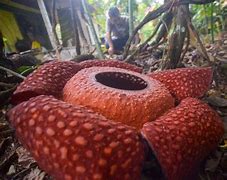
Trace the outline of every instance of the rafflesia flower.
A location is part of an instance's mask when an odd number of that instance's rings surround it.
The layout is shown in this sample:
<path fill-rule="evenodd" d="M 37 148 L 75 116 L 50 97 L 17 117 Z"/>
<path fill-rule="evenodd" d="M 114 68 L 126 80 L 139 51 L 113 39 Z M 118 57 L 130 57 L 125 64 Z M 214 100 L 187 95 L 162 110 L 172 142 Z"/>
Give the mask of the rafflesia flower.
<path fill-rule="evenodd" d="M 223 126 L 219 117 L 209 106 L 199 100 L 209 88 L 212 78 L 212 68 L 188 68 L 163 71 L 147 75 L 141 74 L 142 70 L 138 67 L 114 60 L 96 60 L 80 63 L 66 61 L 62 62 L 58 61 L 48 63 L 42 66 L 30 75 L 19 85 L 12 98 L 12 102 L 17 105 L 8 112 L 9 119 L 16 132 L 18 138 L 21 142 L 31 153 L 41 168 L 58 180 L 89 179 L 111 179 L 115 180 L 132 179 L 141 179 L 142 166 L 147 155 L 145 151 L 148 145 L 155 155 L 167 179 L 174 180 L 192 177 L 200 163 L 217 145 L 223 134 Z"/>

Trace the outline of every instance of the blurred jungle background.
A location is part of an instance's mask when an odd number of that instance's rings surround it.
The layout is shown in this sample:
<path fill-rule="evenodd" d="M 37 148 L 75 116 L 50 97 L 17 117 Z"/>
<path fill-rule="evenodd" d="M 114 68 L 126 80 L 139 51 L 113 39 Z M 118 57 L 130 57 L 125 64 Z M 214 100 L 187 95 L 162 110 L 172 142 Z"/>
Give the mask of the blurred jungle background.
<path fill-rule="evenodd" d="M 211 88 L 204 98 L 219 114 L 222 118 L 227 132 L 227 0 L 221 0 L 109 0 L 0 0 L 0 118 L 0 179 L 52 179 L 46 173 L 39 169 L 36 163 L 27 152 L 18 142 L 14 135 L 14 131 L 5 118 L 6 111 L 11 108 L 10 99 L 18 84 L 39 66 L 53 60 L 69 60 L 80 62 L 90 59 L 118 59 L 142 67 L 144 72 L 151 72 L 156 70 L 171 69 L 182 67 L 213 66 L 214 72 L 214 81 Z M 105 45 L 107 10 L 115 5 L 120 10 L 121 15 L 129 19 L 129 38 L 123 51 L 117 54 L 109 55 Z M 227 134 L 225 133 L 223 140 L 217 150 L 202 164 L 198 179 L 203 180 L 227 179 Z M 133 39 L 138 33 L 140 42 L 134 45 Z"/>

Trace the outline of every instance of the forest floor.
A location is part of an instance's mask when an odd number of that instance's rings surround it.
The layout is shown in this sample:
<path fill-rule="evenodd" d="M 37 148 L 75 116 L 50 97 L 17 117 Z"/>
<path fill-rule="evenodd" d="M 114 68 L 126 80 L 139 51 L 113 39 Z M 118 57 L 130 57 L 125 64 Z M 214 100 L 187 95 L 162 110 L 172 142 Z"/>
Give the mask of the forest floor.
<path fill-rule="evenodd" d="M 214 152 L 202 163 L 200 172 L 198 175 L 198 180 L 222 180 L 227 179 L 227 34 L 224 35 L 222 40 L 213 45 L 207 45 L 206 48 L 215 66 L 214 81 L 211 88 L 203 99 L 205 101 L 217 111 L 223 120 L 225 128 L 225 134 L 222 141 L 215 152 Z M 0 111 L 0 180 L 22 180 L 20 179 L 29 180 L 39 180 L 52 179 L 46 173 L 40 170 L 33 158 L 29 154 L 20 144 L 15 136 L 14 131 L 10 126 L 8 122 L 5 117 L 6 112 L 12 107 L 7 102 L 4 106 L 3 104 Z M 201 66 L 206 65 L 206 61 L 200 56 L 197 50 L 191 49 L 186 55 L 184 59 L 183 64 L 188 67 Z M 157 49 L 153 55 L 148 56 L 141 60 L 136 60 L 135 63 L 138 64 L 144 68 L 144 71 L 152 71 L 158 68 L 160 61 L 155 56 L 161 51 Z"/>

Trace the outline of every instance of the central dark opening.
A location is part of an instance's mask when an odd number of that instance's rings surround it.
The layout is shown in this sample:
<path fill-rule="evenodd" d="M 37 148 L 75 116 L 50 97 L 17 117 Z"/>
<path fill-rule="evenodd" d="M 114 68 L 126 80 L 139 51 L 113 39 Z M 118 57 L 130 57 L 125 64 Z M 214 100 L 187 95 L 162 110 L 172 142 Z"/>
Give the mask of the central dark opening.
<path fill-rule="evenodd" d="M 142 90 L 146 88 L 148 83 L 141 78 L 134 75 L 129 74 L 120 72 L 103 72 L 101 73 L 97 73 L 95 77 L 97 81 L 98 82 L 106 86 L 118 89 L 127 90 Z"/>

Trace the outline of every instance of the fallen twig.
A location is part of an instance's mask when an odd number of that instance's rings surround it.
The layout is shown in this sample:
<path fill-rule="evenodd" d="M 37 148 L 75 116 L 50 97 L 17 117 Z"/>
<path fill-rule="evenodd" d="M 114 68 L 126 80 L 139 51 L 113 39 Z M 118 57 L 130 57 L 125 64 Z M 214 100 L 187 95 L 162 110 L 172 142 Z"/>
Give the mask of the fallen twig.
<path fill-rule="evenodd" d="M 15 86 L 15 84 L 10 84 L 2 82 L 0 82 L 0 86 L 4 87 L 11 88 Z"/>
<path fill-rule="evenodd" d="M 13 71 L 7 68 L 0 66 L 0 69 L 5 71 L 11 74 L 24 80 L 26 78 L 20 74 Z"/>

